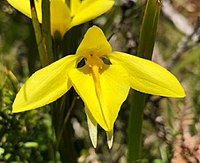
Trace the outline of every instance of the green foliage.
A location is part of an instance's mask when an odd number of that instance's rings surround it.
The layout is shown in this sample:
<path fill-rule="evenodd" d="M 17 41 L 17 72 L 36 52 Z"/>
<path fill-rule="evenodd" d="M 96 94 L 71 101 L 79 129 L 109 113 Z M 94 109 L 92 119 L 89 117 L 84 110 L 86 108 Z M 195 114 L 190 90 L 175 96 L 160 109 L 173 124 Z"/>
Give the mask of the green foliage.
<path fill-rule="evenodd" d="M 51 130 L 51 123 L 50 118 L 48 114 L 35 111 L 19 114 L 12 114 L 11 111 L 13 101 L 15 97 L 16 91 L 13 85 L 14 84 L 8 73 L 12 73 L 7 71 L 4 66 L 4 71 L 1 77 L 6 80 L 5 81 L 0 90 L 1 95 L 0 112 L 0 136 L 1 134 L 0 141 L 0 161 L 7 162 L 47 162 L 51 160 L 51 156 L 49 152 L 52 145 L 53 134 Z"/>

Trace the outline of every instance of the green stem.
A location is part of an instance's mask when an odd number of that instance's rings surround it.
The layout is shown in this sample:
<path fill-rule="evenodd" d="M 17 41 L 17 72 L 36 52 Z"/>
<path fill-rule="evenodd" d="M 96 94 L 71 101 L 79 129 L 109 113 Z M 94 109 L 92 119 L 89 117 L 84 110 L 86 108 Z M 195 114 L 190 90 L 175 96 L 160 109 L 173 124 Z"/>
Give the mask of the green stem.
<path fill-rule="evenodd" d="M 37 14 L 34 2 L 34 0 L 30 0 L 31 12 L 32 18 L 32 22 L 35 34 L 37 44 L 40 58 L 40 60 L 42 67 L 46 67 L 44 66 L 48 65 L 49 61 L 48 59 L 48 55 L 45 50 L 46 49 L 46 45 L 45 47 L 44 43 L 41 30 L 39 21 L 38 20 Z"/>
<path fill-rule="evenodd" d="M 58 100 L 51 105 L 52 107 L 52 118 L 54 129 L 55 129 L 56 137 L 55 152 L 56 152 L 58 148 L 60 155 L 60 156 L 63 163 L 76 163 L 77 159 L 73 141 L 72 142 L 73 136 L 73 131 L 71 122 L 69 120 L 72 109 L 75 103 L 75 99 L 74 99 L 71 104 L 70 95 L 71 95 L 69 91 L 68 93 Z"/>
<path fill-rule="evenodd" d="M 50 12 L 50 1 L 48 0 L 43 0 L 42 3 L 42 22 L 43 20 L 42 27 L 42 32 L 44 44 L 45 51 L 48 57 L 49 64 L 50 63 L 54 61 L 52 46 L 51 30 L 50 32 L 51 27 Z"/>
<path fill-rule="evenodd" d="M 128 161 L 129 163 L 134 162 L 140 162 L 141 156 L 142 147 L 141 145 L 142 137 L 142 133 L 143 115 L 144 107 L 146 96 L 145 94 L 135 91 L 134 90 L 131 100 L 132 100 L 130 104 L 131 106 L 129 121 L 128 134 Z"/>
<path fill-rule="evenodd" d="M 135 91 L 134 91 L 133 95 L 131 98 L 131 102 L 129 122 L 128 133 L 128 163 L 139 162 L 141 162 L 142 146 L 142 134 L 143 114 L 146 96 L 145 94 Z M 147 2 L 143 18 L 142 26 L 140 34 L 138 50 L 138 56 L 143 58 L 150 59 L 152 58 L 152 55 L 155 41 L 157 26 L 159 18 L 160 13 L 161 3 L 162 0 L 147 0 Z"/>
<path fill-rule="evenodd" d="M 60 99 L 55 102 L 52 106 L 52 118 L 55 131 L 57 140 L 56 139 L 55 150 L 59 149 L 60 156 L 63 163 L 76 163 L 77 161 L 77 156 L 73 140 L 74 135 L 72 125 L 70 121 L 70 117 L 71 113 L 76 101 L 73 90 L 70 90 Z M 78 42 L 78 40 L 74 39 L 77 37 L 77 33 L 73 33 L 74 37 L 71 37 L 75 40 L 69 39 L 65 40 L 61 40 L 58 38 L 54 38 L 53 46 L 54 58 L 58 59 L 63 56 L 63 50 L 62 48 L 66 48 L 66 47 L 62 47 L 62 44 L 68 45 L 67 47 L 71 47 L 71 48 L 76 49 L 76 47 L 70 45 L 71 42 Z M 67 34 L 67 38 L 69 38 L 69 34 L 74 31 L 72 29 L 70 33 L 70 30 Z M 75 52 L 73 52 L 69 50 L 68 49 L 67 54 L 72 54 Z"/>
<path fill-rule="evenodd" d="M 75 104 L 76 99 L 75 95 L 74 97 L 70 107 L 69 108 L 65 117 L 61 128 L 58 134 L 58 137 L 56 143 L 56 148 L 57 150 L 60 144 L 61 139 L 63 135 L 63 133 L 69 118 L 73 108 Z"/>

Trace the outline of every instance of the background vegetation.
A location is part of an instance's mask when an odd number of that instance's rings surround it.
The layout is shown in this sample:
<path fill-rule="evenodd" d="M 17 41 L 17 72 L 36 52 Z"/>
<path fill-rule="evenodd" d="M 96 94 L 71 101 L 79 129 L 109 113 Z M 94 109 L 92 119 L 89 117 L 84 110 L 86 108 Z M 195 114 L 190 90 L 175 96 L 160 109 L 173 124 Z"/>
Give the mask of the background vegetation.
<path fill-rule="evenodd" d="M 181 82 L 186 92 L 186 98 L 179 100 L 154 96 L 148 96 L 145 109 L 143 127 L 143 162 L 164 163 L 185 163 L 189 162 L 194 163 L 200 162 L 200 123 L 199 121 L 200 109 L 200 19 L 198 16 L 200 13 L 200 4 L 199 0 L 164 0 L 162 6 L 162 10 L 158 27 L 156 44 L 154 49 L 153 60 L 167 68 L 175 74 Z M 0 1 L 0 162 L 12 163 L 19 162 L 42 163 L 55 161 L 54 155 L 55 147 L 55 133 L 51 122 L 50 109 L 48 106 L 43 108 L 18 114 L 11 114 L 13 100 L 20 86 L 30 75 L 41 67 L 40 63 L 31 20 L 15 10 L 5 1 Z M 81 40 L 87 28 L 93 24 L 96 24 L 102 27 L 114 50 L 124 51 L 132 54 L 136 54 L 141 23 L 145 4 L 144 0 L 117 0 L 111 11 L 93 21 L 83 25 L 75 27 L 66 34 L 61 49 L 63 56 L 69 53 L 74 53 L 76 49 L 71 49 L 64 44 L 71 38 L 78 29 L 81 33 L 78 36 Z M 131 98 L 128 98 L 123 105 L 115 124 L 114 143 L 111 151 L 107 148 L 105 132 L 99 128 L 98 143 L 97 149 L 93 149 L 88 134 L 86 119 L 81 99 L 79 99 L 72 111 L 70 118 L 70 122 L 73 128 L 73 137 L 72 142 L 74 146 L 79 162 L 118 162 L 125 163 L 127 156 L 127 128 Z M 60 155 L 56 151 L 56 162 L 61 162 Z"/>

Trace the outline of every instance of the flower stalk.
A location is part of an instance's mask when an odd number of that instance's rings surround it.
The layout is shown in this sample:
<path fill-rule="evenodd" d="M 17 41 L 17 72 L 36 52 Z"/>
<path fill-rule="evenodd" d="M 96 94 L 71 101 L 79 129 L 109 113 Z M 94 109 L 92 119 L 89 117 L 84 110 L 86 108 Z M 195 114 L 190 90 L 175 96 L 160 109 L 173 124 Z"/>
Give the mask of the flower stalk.
<path fill-rule="evenodd" d="M 76 97 L 74 93 L 74 91 L 70 91 L 62 97 L 50 105 L 52 110 L 51 114 L 52 118 L 53 126 L 55 131 L 56 137 L 56 141 L 54 147 L 54 156 L 58 150 L 59 151 L 62 162 L 66 162 L 75 163 L 77 162 L 77 155 L 74 147 L 73 140 L 74 135 L 71 122 L 70 120 L 72 111 L 76 102 Z M 65 50 L 62 45 L 64 44 L 66 45 L 70 45 L 70 43 L 71 39 L 68 40 L 54 37 L 53 42 L 53 48 L 54 60 L 57 60 L 62 57 L 63 50 Z M 72 32 L 74 33 L 71 34 L 73 38 L 73 43 L 77 42 L 77 33 Z M 77 46 L 73 45 L 69 47 L 73 48 L 77 48 Z M 76 27 L 73 29 L 72 30 L 76 29 Z M 71 33 L 71 31 L 67 32 Z M 68 38 L 68 37 L 69 36 L 65 37 Z"/>
<path fill-rule="evenodd" d="M 137 91 L 133 91 L 130 104 L 130 113 L 128 129 L 128 163 L 137 162 L 141 162 L 142 148 L 142 133 L 143 115 L 145 103 L 145 100 L 147 95 L 143 93 L 141 93 Z M 139 41 L 137 56 L 147 59 L 151 60 L 152 57 L 155 40 L 157 28 L 157 26 L 159 18 L 161 5 L 161 1 L 159 0 L 147 0 L 147 2 L 143 18 L 142 26 Z"/>
<path fill-rule="evenodd" d="M 51 29 L 50 31 L 51 27 L 50 12 L 50 1 L 48 0 L 43 0 L 42 3 L 42 17 L 43 21 L 42 26 L 42 33 L 44 44 L 44 49 L 48 57 L 48 62 L 51 63 L 55 60 L 53 56 L 52 44 Z"/>
<path fill-rule="evenodd" d="M 38 48 L 38 49 L 40 60 L 42 67 L 45 67 L 49 62 L 48 55 L 45 50 L 46 48 L 44 40 L 43 41 L 42 33 L 40 25 L 37 14 L 35 6 L 34 0 L 30 0 L 31 14 L 32 18 L 32 22 L 35 34 L 36 41 Z"/>

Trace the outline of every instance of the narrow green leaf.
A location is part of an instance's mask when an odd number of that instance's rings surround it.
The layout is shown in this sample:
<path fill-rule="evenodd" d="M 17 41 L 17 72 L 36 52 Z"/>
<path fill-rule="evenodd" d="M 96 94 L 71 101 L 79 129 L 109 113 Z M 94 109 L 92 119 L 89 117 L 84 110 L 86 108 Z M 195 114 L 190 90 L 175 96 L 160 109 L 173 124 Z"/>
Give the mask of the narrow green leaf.
<path fill-rule="evenodd" d="M 160 13 L 161 3 L 162 0 L 148 0 L 146 6 L 143 18 L 142 27 L 139 40 L 139 45 L 137 54 L 140 58 L 141 57 L 148 59 L 151 59 L 154 46 L 157 27 L 158 22 Z"/>
<path fill-rule="evenodd" d="M 44 66 L 48 65 L 48 58 L 46 54 L 45 49 L 43 42 L 43 39 L 41 31 L 40 24 L 38 20 L 35 6 L 34 1 L 35 0 L 30 0 L 31 12 L 32 18 L 32 22 L 35 34 L 37 44 L 40 58 L 40 61 L 43 68 Z"/>
<path fill-rule="evenodd" d="M 54 61 L 52 46 L 51 30 L 50 25 L 51 25 L 50 18 L 50 1 L 48 0 L 43 0 L 42 3 L 42 22 L 43 20 L 42 27 L 42 31 L 44 42 L 44 46 L 46 46 L 45 51 L 46 55 L 47 53 L 48 58 L 48 62 L 50 63 Z"/>
<path fill-rule="evenodd" d="M 142 134 L 143 114 L 146 96 L 145 94 L 135 91 L 134 90 L 131 100 L 130 104 L 131 106 L 129 121 L 128 132 L 128 163 L 137 162 L 141 162 L 142 144 Z M 142 26 L 140 34 L 138 51 L 137 54 L 140 57 L 147 59 L 151 59 L 153 51 L 154 46 L 157 27 L 157 24 L 159 19 L 161 4 L 161 0 L 147 0 L 147 2 L 143 18 Z"/>
<path fill-rule="evenodd" d="M 143 113 L 146 96 L 145 94 L 135 91 L 134 91 L 131 97 L 130 104 L 130 108 L 131 108 L 130 112 L 128 130 L 128 163 L 136 162 L 140 162 L 142 149 L 141 143 L 142 141 L 142 131 Z"/>

